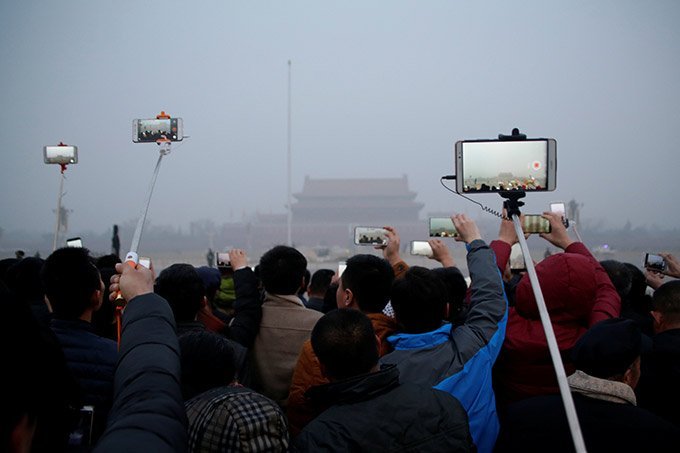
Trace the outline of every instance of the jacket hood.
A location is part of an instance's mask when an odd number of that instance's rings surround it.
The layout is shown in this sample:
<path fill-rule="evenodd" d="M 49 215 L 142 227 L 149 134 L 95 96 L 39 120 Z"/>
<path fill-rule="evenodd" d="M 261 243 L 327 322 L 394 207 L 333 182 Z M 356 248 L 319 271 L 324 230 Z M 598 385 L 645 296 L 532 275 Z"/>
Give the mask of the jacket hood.
<path fill-rule="evenodd" d="M 573 253 L 562 253 L 548 257 L 536 265 L 536 271 L 548 311 L 553 320 L 570 321 L 586 319 L 590 313 L 595 301 L 597 285 L 595 276 L 596 270 L 595 264 L 588 258 L 582 255 Z M 539 319 L 540 317 L 530 281 L 527 273 L 518 283 L 515 295 L 515 308 L 518 314 L 528 319 Z"/>

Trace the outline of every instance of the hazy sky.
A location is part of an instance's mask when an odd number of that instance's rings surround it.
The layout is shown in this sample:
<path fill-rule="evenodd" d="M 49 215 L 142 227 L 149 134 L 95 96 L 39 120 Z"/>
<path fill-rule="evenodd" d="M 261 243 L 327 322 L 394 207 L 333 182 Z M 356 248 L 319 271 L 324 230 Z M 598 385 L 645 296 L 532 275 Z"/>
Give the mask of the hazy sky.
<path fill-rule="evenodd" d="M 71 229 L 102 229 L 137 218 L 158 155 L 156 145 L 131 143 L 131 119 L 153 117 L 161 110 L 184 119 L 185 134 L 192 136 L 164 159 L 149 215 L 154 224 L 186 225 L 191 220 L 209 218 L 218 223 L 240 220 L 244 212 L 285 212 L 288 60 L 292 60 L 293 192 L 301 191 L 304 178 L 399 177 L 406 173 L 426 212 L 464 210 L 477 214 L 479 208 L 441 188 L 439 177 L 453 172 L 453 146 L 457 139 L 494 138 L 517 127 L 532 137 L 554 137 L 557 141 L 557 192 L 530 196 L 527 211 L 546 210 L 550 201 L 576 199 L 584 202 L 583 218 L 607 219 L 611 227 L 630 219 L 633 224 L 680 225 L 678 204 L 680 157 L 680 1 L 394 1 L 183 1 L 1 0 L 0 5 L 0 136 L 3 150 L 0 183 L 0 228 L 52 232 L 59 180 L 58 167 L 42 164 L 42 146 L 62 142 L 79 146 L 79 163 L 68 168 L 64 206 L 72 210 Z M 484 204 L 500 205 L 497 195 L 477 195 Z"/>

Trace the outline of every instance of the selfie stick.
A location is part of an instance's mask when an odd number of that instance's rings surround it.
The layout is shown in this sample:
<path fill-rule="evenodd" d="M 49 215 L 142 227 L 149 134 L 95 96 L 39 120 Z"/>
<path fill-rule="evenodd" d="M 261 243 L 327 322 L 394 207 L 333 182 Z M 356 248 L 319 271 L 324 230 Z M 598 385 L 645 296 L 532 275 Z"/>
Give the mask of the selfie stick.
<path fill-rule="evenodd" d="M 61 205 L 63 193 L 63 188 L 65 177 L 64 173 L 67 169 L 67 164 L 62 163 L 60 164 L 61 170 L 61 175 L 59 191 L 58 195 L 57 212 L 56 210 L 57 215 L 56 220 L 55 231 L 53 241 L 53 251 L 55 251 L 57 247 L 59 232 L 61 221 Z M 61 141 L 58 146 L 67 146 Z"/>
<path fill-rule="evenodd" d="M 499 194 L 508 201 L 503 202 L 507 211 L 507 215 L 513 222 L 518 240 L 520 245 L 531 284 L 539 311 L 542 325 L 546 335 L 549 350 L 555 371 L 576 452 L 586 452 L 585 445 L 563 363 L 549 315 L 526 240 L 520 220 L 520 207 L 525 204 L 518 200 L 526 195 L 524 191 L 503 191 Z M 519 133 L 519 129 L 513 129 L 513 134 L 509 136 L 499 135 L 499 140 L 505 141 L 526 139 L 525 135 Z"/>

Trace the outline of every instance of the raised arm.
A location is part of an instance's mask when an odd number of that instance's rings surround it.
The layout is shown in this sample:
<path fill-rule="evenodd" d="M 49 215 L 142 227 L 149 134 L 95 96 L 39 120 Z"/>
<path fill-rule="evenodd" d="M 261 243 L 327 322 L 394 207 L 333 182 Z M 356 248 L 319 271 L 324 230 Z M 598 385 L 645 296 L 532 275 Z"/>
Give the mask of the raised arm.
<path fill-rule="evenodd" d="M 233 275 L 235 292 L 236 297 L 233 305 L 235 313 L 233 318 L 229 326 L 229 334 L 230 338 L 247 348 L 251 348 L 257 335 L 262 315 L 262 301 L 260 293 L 258 289 L 257 278 L 252 270 L 247 265 L 247 258 L 244 251 L 236 249 L 229 252 L 232 266 L 235 270 Z"/>

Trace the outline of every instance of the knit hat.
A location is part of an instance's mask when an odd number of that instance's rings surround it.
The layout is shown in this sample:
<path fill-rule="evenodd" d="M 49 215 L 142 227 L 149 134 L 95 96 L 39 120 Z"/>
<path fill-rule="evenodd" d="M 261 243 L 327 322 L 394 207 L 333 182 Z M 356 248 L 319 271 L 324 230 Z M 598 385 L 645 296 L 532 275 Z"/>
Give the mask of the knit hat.
<path fill-rule="evenodd" d="M 197 267 L 196 270 L 203 282 L 205 288 L 207 293 L 217 290 L 220 286 L 220 282 L 221 278 L 219 270 L 215 268 L 211 268 L 206 266 Z"/>
<path fill-rule="evenodd" d="M 596 324 L 583 334 L 572 349 L 571 357 L 577 369 L 582 371 L 591 376 L 604 379 L 624 373 L 633 363 L 637 357 L 651 348 L 651 340 L 642 334 L 640 328 L 631 320 L 620 318 L 615 318 L 602 321 Z"/>
<path fill-rule="evenodd" d="M 188 452 L 201 451 L 267 452 L 288 451 L 289 441 L 288 427 L 285 415 L 276 403 L 264 396 L 246 387 L 229 386 L 215 388 L 193 398 L 185 403 L 189 424 L 188 429 L 189 445 Z"/>

